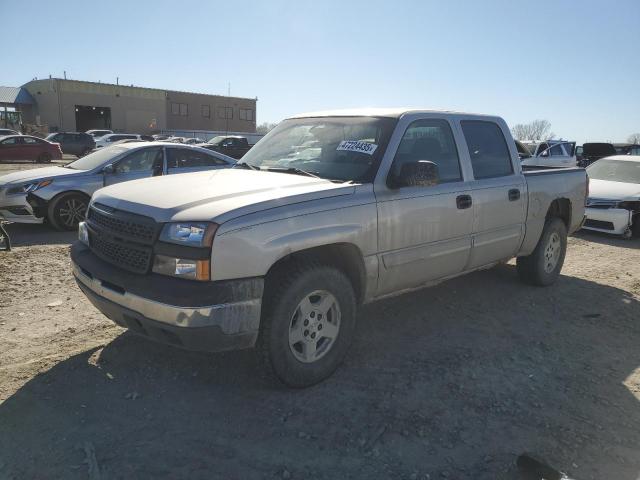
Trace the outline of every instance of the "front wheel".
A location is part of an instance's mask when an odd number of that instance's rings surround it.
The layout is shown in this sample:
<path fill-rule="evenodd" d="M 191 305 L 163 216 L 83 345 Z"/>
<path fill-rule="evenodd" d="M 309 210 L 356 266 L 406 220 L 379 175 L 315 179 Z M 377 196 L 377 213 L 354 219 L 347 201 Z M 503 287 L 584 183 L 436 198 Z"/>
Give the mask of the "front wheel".
<path fill-rule="evenodd" d="M 331 375 L 344 359 L 355 332 L 356 318 L 356 300 L 354 290 L 348 278 L 341 272 L 333 267 L 321 265 L 293 266 L 270 280 L 265 291 L 265 304 L 261 324 L 259 347 L 267 370 L 286 386 L 302 388 L 316 384 Z"/>
<path fill-rule="evenodd" d="M 69 231 L 76 230 L 79 222 L 84 221 L 88 205 L 88 198 L 83 195 L 75 193 L 69 193 L 60 196 L 50 203 L 48 210 L 48 219 L 52 226 L 58 230 L 65 230 Z"/>
<path fill-rule="evenodd" d="M 548 286 L 555 282 L 559 275 L 563 265 L 566 253 L 567 243 L 567 230 L 565 224 L 561 219 L 555 217 L 547 219 L 540 239 L 535 249 L 531 255 L 517 258 L 517 270 L 521 280 L 532 285 L 543 286 Z"/>

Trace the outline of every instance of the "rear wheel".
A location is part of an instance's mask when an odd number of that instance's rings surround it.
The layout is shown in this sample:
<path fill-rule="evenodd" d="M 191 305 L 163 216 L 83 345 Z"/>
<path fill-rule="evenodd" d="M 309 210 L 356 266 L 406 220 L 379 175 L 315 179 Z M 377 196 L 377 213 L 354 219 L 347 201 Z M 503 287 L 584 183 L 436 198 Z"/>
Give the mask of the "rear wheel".
<path fill-rule="evenodd" d="M 258 346 L 266 369 L 281 382 L 291 387 L 307 387 L 319 382 L 331 375 L 344 359 L 355 332 L 356 318 L 356 297 L 351 283 L 343 273 L 333 267 L 315 264 L 294 267 L 271 279 L 265 291 L 265 303 Z"/>
<path fill-rule="evenodd" d="M 51 202 L 48 209 L 48 220 L 57 230 L 73 230 L 77 229 L 79 221 L 84 221 L 88 205 L 88 198 L 82 194 L 74 193 L 70 193 L 62 195 Z"/>
<path fill-rule="evenodd" d="M 42 152 L 37 158 L 37 163 L 50 163 L 52 159 L 52 155 L 46 152 Z"/>
<path fill-rule="evenodd" d="M 566 227 L 563 221 L 556 217 L 547 219 L 541 237 L 535 249 L 531 255 L 517 258 L 517 270 L 521 280 L 532 285 L 543 286 L 548 286 L 555 282 L 559 275 L 563 265 L 565 257 L 567 244 L 567 232 Z"/>

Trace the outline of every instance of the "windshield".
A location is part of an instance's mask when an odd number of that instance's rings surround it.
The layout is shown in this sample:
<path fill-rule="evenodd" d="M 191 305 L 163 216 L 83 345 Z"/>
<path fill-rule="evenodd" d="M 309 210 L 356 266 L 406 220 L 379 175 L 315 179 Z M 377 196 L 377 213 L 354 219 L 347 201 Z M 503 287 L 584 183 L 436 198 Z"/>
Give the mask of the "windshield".
<path fill-rule="evenodd" d="M 328 117 L 326 118 L 307 118 L 286 120 L 271 131 L 242 158 L 242 162 L 263 169 L 299 169 L 329 180 L 367 182 L 373 181 L 380 161 L 397 120 L 389 118 L 359 117 Z"/>
<path fill-rule="evenodd" d="M 640 184 L 640 162 L 633 161 L 617 160 L 601 159 L 586 168 L 589 178 L 594 179 L 628 183 Z"/>
<path fill-rule="evenodd" d="M 78 170 L 91 170 L 96 168 L 114 158 L 126 150 L 125 148 L 114 146 L 98 150 L 83 157 L 73 162 L 69 163 L 66 167 Z"/>
<path fill-rule="evenodd" d="M 206 143 L 213 144 L 217 144 L 222 141 L 228 137 L 221 136 L 217 136 L 212 138 Z"/>
<path fill-rule="evenodd" d="M 45 137 L 46 140 L 51 141 L 59 134 L 57 133 L 51 133 Z"/>

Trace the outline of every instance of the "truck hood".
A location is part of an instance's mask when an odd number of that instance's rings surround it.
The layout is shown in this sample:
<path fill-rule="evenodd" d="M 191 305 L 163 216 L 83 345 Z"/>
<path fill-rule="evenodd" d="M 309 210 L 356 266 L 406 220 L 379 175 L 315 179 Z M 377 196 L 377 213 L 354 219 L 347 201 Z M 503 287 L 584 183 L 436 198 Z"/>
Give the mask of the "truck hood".
<path fill-rule="evenodd" d="M 86 171 L 59 167 L 46 167 L 20 171 L 8 174 L 0 177 L 0 185 L 11 184 L 20 184 L 31 181 L 55 177 L 76 175 L 86 173 Z"/>
<path fill-rule="evenodd" d="M 222 223 L 227 220 L 259 211 L 286 205 L 342 195 L 352 194 L 356 188 L 352 185 L 334 183 L 327 180 L 292 174 L 238 169 L 223 169 L 219 170 L 165 176 L 127 182 L 100 189 L 93 196 L 94 201 L 121 210 L 152 217 L 158 222 L 181 221 L 204 221 L 208 220 Z"/>
<path fill-rule="evenodd" d="M 617 200 L 638 199 L 640 196 L 640 184 L 611 181 L 606 180 L 590 179 L 589 182 L 589 197 L 592 198 Z"/>

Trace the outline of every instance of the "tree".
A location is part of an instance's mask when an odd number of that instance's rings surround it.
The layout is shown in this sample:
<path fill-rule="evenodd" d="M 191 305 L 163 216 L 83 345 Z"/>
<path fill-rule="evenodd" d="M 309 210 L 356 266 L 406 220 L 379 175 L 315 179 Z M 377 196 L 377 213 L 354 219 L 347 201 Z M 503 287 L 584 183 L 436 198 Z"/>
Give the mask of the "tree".
<path fill-rule="evenodd" d="M 517 124 L 512 129 L 512 133 L 515 139 L 522 141 L 527 140 L 532 141 L 549 140 L 556 136 L 551 130 L 551 125 L 549 121 L 545 120 L 535 120 L 526 124 Z"/>
<path fill-rule="evenodd" d="M 256 133 L 262 134 L 266 134 L 267 133 L 274 128 L 277 124 L 268 122 L 264 122 L 262 123 L 256 127 Z"/>
<path fill-rule="evenodd" d="M 630 135 L 629 135 L 627 139 L 627 142 L 633 144 L 640 144 L 640 133 L 635 133 Z"/>

